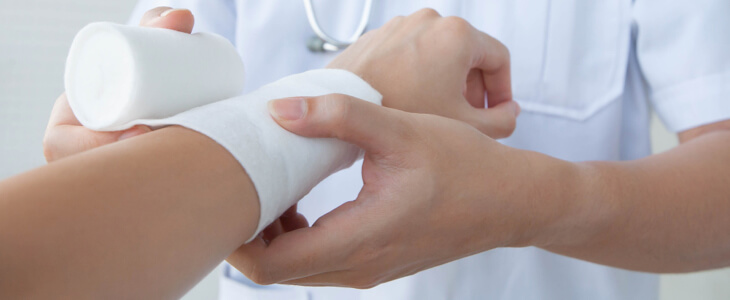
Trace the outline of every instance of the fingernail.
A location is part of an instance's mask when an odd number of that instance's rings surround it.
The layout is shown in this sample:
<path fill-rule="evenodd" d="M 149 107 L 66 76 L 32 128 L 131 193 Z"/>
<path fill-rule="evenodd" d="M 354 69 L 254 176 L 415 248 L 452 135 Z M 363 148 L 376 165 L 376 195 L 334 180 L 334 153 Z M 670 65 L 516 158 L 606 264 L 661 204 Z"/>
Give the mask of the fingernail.
<path fill-rule="evenodd" d="M 274 100 L 269 102 L 269 108 L 270 112 L 275 118 L 285 120 L 297 120 L 303 118 L 306 113 L 307 108 L 305 100 L 302 98 L 286 98 L 284 99 Z"/>
<path fill-rule="evenodd" d="M 160 17 L 165 17 L 171 13 L 177 11 L 187 11 L 187 9 L 177 8 L 172 8 L 170 9 L 165 11 L 160 14 Z"/>
<path fill-rule="evenodd" d="M 521 108 L 519 104 L 516 102 L 514 102 L 515 117 L 518 117 L 519 116 L 521 112 Z"/>
<path fill-rule="evenodd" d="M 135 127 L 126 131 L 121 135 L 119 136 L 118 141 L 120 141 L 141 135 L 150 131 L 149 127 L 143 126 L 145 127 Z"/>
<path fill-rule="evenodd" d="M 128 139 L 141 134 L 141 133 L 136 130 L 130 130 L 123 133 L 123 134 L 119 136 L 118 141 L 120 141 Z"/>

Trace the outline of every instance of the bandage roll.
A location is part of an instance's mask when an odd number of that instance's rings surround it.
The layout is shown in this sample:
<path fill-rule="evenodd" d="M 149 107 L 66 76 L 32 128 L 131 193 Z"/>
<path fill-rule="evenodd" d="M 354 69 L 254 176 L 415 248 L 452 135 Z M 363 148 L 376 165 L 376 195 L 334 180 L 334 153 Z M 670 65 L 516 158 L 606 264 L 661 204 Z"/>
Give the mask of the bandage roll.
<path fill-rule="evenodd" d="M 138 124 L 135 120 L 165 118 L 195 107 L 240 95 L 244 85 L 244 66 L 235 48 L 229 41 L 219 35 L 204 33 L 188 34 L 166 29 L 137 27 L 108 23 L 93 23 L 82 29 L 73 41 L 66 65 L 65 86 L 69 103 L 78 120 L 87 128 L 100 131 L 123 130 Z"/>
<path fill-rule="evenodd" d="M 280 127 L 270 115 L 267 104 L 270 100 L 302 96 L 318 96 L 330 94 L 344 94 L 380 105 L 383 97 L 366 82 L 355 74 L 343 70 L 321 69 L 290 76 L 263 87 L 249 94 L 199 107 L 167 119 L 159 120 L 142 120 L 138 122 L 155 127 L 166 125 L 180 125 L 199 132 L 211 138 L 224 147 L 239 161 L 253 182 L 258 194 L 261 207 L 261 211 L 258 228 L 253 238 L 275 220 L 284 212 L 308 193 L 320 182 L 332 174 L 350 166 L 364 154 L 358 147 L 333 138 L 307 138 L 296 135 Z"/>

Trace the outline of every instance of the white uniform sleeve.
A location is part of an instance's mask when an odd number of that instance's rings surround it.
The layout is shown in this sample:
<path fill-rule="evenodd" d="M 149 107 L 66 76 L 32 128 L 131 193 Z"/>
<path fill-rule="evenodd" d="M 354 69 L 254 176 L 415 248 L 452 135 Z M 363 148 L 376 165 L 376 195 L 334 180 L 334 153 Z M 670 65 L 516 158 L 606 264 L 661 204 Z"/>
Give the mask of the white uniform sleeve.
<path fill-rule="evenodd" d="M 209 32 L 218 34 L 224 37 L 230 41 L 235 45 L 236 12 L 235 0 L 140 0 L 134 9 L 129 21 L 129 25 L 137 25 L 146 11 L 159 6 L 167 6 L 175 8 L 185 8 L 191 10 L 195 17 L 195 26 L 192 32 Z"/>
<path fill-rule="evenodd" d="M 667 127 L 675 133 L 710 123 L 730 119 L 730 27 L 730 1 L 723 0 L 668 1 L 652 0 L 635 0 L 634 13 L 638 31 L 636 46 L 637 56 L 650 91 L 650 99 L 656 111 Z"/>

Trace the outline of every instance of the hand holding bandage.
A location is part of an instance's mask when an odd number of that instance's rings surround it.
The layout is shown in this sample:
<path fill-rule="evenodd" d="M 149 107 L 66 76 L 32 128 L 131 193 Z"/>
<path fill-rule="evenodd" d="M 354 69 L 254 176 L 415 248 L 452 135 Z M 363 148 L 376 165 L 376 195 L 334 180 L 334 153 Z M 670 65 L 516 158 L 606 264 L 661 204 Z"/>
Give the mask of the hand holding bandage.
<path fill-rule="evenodd" d="M 503 49 L 499 43 L 481 34 L 474 34 L 473 28 L 461 26 L 461 32 L 472 32 L 468 35 L 459 34 L 438 45 L 455 45 L 457 49 L 443 47 L 411 48 L 421 52 L 403 51 L 423 36 L 423 24 L 427 30 L 445 33 L 443 29 L 464 23 L 452 19 L 436 22 L 439 18 L 431 11 L 426 10 L 409 17 L 407 22 L 397 19 L 367 35 L 340 56 L 330 67 L 349 70 L 367 79 L 377 88 L 388 91 L 386 95 L 387 104 L 393 107 L 418 112 L 440 114 L 468 122 L 488 134 L 498 137 L 509 135 L 514 128 L 514 119 L 519 109 L 515 103 L 510 100 L 508 62 L 500 52 L 490 53 L 490 49 Z M 449 63 L 430 65 L 427 60 L 442 60 L 444 52 L 462 49 L 454 59 L 471 63 Z M 183 123 L 176 117 L 165 121 L 153 120 L 143 120 L 136 123 L 156 126 Z M 215 122 L 217 118 L 203 118 L 205 124 L 195 129 L 192 124 L 188 126 L 204 133 L 206 127 Z M 206 111 L 201 108 L 184 114 L 186 122 L 197 119 L 193 115 Z M 399 35 L 407 37 L 397 42 L 382 39 L 391 35 Z M 483 109 L 485 92 L 490 95 L 490 109 Z M 472 42 L 472 36 L 480 42 L 467 47 L 455 42 Z M 224 116 L 235 115 L 235 110 L 218 110 Z M 317 90 L 323 93 L 336 90 L 320 86 Z M 341 76 L 335 74 L 333 78 L 356 78 L 356 76 Z M 165 115 L 138 115 L 138 117 L 160 117 Z M 262 217 L 261 221 L 266 224 L 271 217 Z M 290 196 L 299 196 L 303 192 L 292 192 Z M 416 35 L 408 35 L 411 31 L 422 32 Z M 319 176 L 304 176 L 319 180 Z M 296 94 L 277 94 L 282 97 Z M 212 97 L 204 101 L 218 101 Z M 227 148 L 235 155 L 230 144 Z M 283 211 L 280 206 L 273 211 Z M 275 191 L 281 195 L 285 191 Z M 213 137 L 222 144 L 226 143 Z M 395 81 L 388 78 L 400 78 Z M 346 84 L 336 88 L 345 88 Z M 305 160 L 312 161 L 309 156 Z M 304 93 L 296 96 L 308 95 Z M 441 34 L 447 37 L 454 36 Z M 262 115 L 260 110 L 257 115 Z"/>
<path fill-rule="evenodd" d="M 271 106 L 271 112 L 281 126 L 292 132 L 309 137 L 333 137 L 358 145 L 366 151 L 362 172 L 364 185 L 356 200 L 347 202 L 323 216 L 310 228 L 281 229 L 267 240 L 259 239 L 241 247 L 226 260 L 258 284 L 281 283 L 308 286 L 337 286 L 367 288 L 490 248 L 524 243 L 520 221 L 509 212 L 527 212 L 532 204 L 508 200 L 514 191 L 504 189 L 508 182 L 520 182 L 519 171 L 530 167 L 524 153 L 514 152 L 486 136 L 505 137 L 513 132 L 519 108 L 511 99 L 509 80 L 509 58 L 505 47 L 459 18 L 442 18 L 432 10 L 422 10 L 410 16 L 396 18 L 381 28 L 370 32 L 335 59 L 329 67 L 347 69 L 366 79 L 384 95 L 383 105 L 417 113 L 409 113 L 375 105 L 346 96 L 331 96 L 276 100 Z M 489 109 L 484 109 L 485 91 L 489 101 Z"/>
<path fill-rule="evenodd" d="M 241 164 L 255 185 L 261 206 L 260 220 L 256 235 L 303 197 L 317 184 L 333 173 L 353 164 L 362 153 L 356 146 L 332 139 L 313 139 L 301 137 L 288 132 L 277 125 L 268 113 L 267 102 L 273 99 L 300 96 L 317 96 L 329 94 L 345 94 L 379 104 L 382 96 L 356 75 L 343 70 L 317 70 L 287 77 L 244 96 L 234 97 L 243 87 L 243 65 L 231 44 L 217 36 L 207 34 L 191 35 L 157 29 L 148 29 L 105 23 L 96 23 L 88 26 L 79 33 L 72 47 L 67 66 L 66 79 L 69 103 L 82 125 L 95 130 L 123 130 L 139 124 L 153 127 L 180 125 L 202 133 L 225 147 Z"/>
<path fill-rule="evenodd" d="M 104 132 L 94 131 L 82 126 L 70 108 L 65 92 L 56 101 L 53 108 L 43 142 L 45 158 L 49 163 L 65 157 L 101 146 L 150 132 L 148 126 L 138 126 L 122 131 Z M 192 31 L 194 18 L 190 11 L 186 10 L 174 9 L 167 7 L 158 7 L 147 12 L 140 22 L 140 27 L 163 28 L 188 33 Z"/>

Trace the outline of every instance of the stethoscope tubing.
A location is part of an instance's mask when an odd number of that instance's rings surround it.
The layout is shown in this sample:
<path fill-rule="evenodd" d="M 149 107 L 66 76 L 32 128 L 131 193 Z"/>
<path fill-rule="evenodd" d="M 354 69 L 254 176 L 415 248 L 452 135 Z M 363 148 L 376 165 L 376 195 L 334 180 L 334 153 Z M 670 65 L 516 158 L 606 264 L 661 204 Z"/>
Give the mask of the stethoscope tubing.
<path fill-rule="evenodd" d="M 310 50 L 315 52 L 330 51 L 337 51 L 345 48 L 354 43 L 365 31 L 369 23 L 373 4 L 373 0 L 365 0 L 365 3 L 362 15 L 357 28 L 351 37 L 344 41 L 339 40 L 328 35 L 321 27 L 319 23 L 311 0 L 303 0 L 309 24 L 316 36 L 309 42 L 308 46 Z"/>

